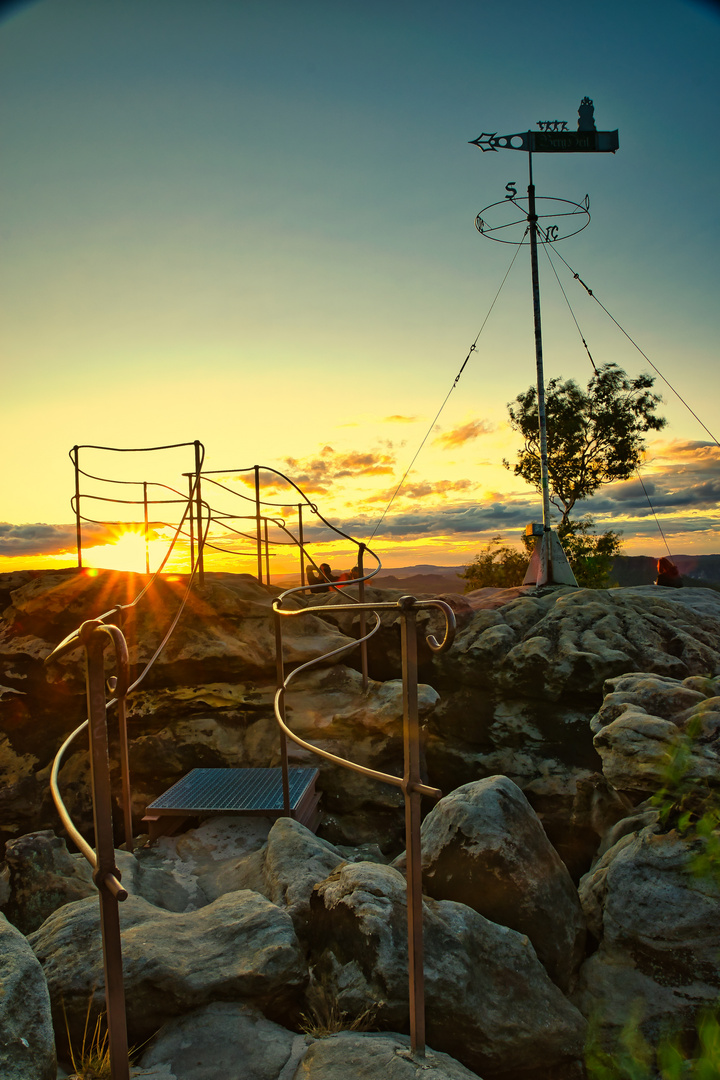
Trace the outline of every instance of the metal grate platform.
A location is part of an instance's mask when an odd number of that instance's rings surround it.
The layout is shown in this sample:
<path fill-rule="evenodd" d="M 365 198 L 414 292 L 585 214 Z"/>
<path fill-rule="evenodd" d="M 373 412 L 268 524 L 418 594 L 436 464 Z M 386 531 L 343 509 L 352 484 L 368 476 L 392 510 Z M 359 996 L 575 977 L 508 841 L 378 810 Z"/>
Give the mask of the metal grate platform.
<path fill-rule="evenodd" d="M 226 812 L 251 815 L 280 815 L 283 810 L 282 774 L 281 768 L 196 768 L 147 807 L 147 813 L 154 815 L 170 815 Z M 319 770 L 311 767 L 293 767 L 289 771 L 290 802 L 293 811 L 297 811 L 305 796 L 313 786 Z"/>

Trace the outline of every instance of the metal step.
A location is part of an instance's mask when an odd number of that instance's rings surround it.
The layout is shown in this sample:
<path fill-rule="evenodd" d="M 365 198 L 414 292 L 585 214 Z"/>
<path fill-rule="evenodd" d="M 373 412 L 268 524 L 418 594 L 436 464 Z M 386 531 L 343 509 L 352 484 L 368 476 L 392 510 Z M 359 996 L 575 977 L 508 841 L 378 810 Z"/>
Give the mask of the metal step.
<path fill-rule="evenodd" d="M 224 814 L 277 818 L 284 815 L 281 768 L 195 768 L 149 805 L 143 820 L 147 825 L 151 840 L 158 836 L 172 834 L 190 817 Z M 291 767 L 289 771 L 290 802 L 292 817 L 313 830 L 317 827 L 318 816 L 316 810 L 319 799 L 314 787 L 319 770 L 311 767 Z"/>

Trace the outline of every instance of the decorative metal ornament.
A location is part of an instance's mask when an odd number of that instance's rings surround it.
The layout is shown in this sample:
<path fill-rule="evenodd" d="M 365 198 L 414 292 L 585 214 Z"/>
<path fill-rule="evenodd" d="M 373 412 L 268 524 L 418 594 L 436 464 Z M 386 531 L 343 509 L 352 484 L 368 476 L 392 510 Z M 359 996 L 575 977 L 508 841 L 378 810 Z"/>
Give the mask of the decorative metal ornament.
<path fill-rule="evenodd" d="M 578 131 L 569 131 L 567 127 L 568 122 L 557 120 L 538 121 L 538 131 L 531 130 L 521 133 L 499 136 L 495 133 L 483 133 L 469 144 L 478 146 L 483 152 L 511 149 L 534 153 L 601 152 L 615 152 L 619 147 L 618 131 L 597 131 L 594 122 L 594 107 L 591 98 L 584 97 L 578 110 Z"/>

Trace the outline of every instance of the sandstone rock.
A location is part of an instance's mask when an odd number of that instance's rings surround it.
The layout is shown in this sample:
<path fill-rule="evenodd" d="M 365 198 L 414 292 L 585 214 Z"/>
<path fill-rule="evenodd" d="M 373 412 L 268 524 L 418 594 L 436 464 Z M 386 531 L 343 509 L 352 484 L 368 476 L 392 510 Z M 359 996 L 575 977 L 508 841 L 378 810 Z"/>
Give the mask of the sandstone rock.
<path fill-rule="evenodd" d="M 594 744 L 602 759 L 604 774 L 617 789 L 641 793 L 655 791 L 663 785 L 670 752 L 687 732 L 693 734 L 686 767 L 687 778 L 716 779 L 720 774 L 720 678 L 689 678 L 684 681 L 642 673 L 630 673 L 605 683 L 606 696 L 600 709 L 591 722 L 591 728 L 595 733 Z"/>
<path fill-rule="evenodd" d="M 413 1057 L 407 1037 L 396 1033 L 373 1033 L 341 1032 L 336 1035 L 316 1041 L 311 1045 L 301 1062 L 293 1080 L 477 1080 L 477 1076 L 447 1054 L 427 1048 L 424 1059 L 420 1060 Z"/>
<path fill-rule="evenodd" d="M 48 991 L 43 971 L 25 937 L 0 914 L 0 1074 L 4 1080 L 55 1080 L 56 1074 L 55 1048 Z"/>
<path fill-rule="evenodd" d="M 581 882 L 580 895 L 590 928 L 599 942 L 599 949 L 582 966 L 575 1001 L 586 1016 L 599 1017 L 601 1031 L 610 1045 L 616 1039 L 638 1000 L 643 1013 L 642 1030 L 650 1040 L 656 1039 L 665 1026 L 692 1028 L 698 1011 L 716 1002 L 720 985 L 717 957 L 720 946 L 720 890 L 716 881 L 692 875 L 692 861 L 702 842 L 683 839 L 674 832 L 660 835 L 653 826 L 621 838 Z"/>
<path fill-rule="evenodd" d="M 286 907 L 298 932 L 303 930 L 309 914 L 311 894 L 314 886 L 325 879 L 345 858 L 335 847 L 319 838 L 299 823 L 291 819 L 281 818 L 273 826 L 268 835 L 263 871 L 269 898 L 275 903 Z"/>
<path fill-rule="evenodd" d="M 461 903 L 427 900 L 423 904 L 427 1033 L 427 1042 L 437 1050 L 455 1054 L 464 1064 L 487 1078 L 551 1075 L 581 1057 L 585 1025 L 578 1013 L 550 980 L 526 936 L 491 922 Z M 408 1024 L 406 885 L 401 874 L 389 867 L 364 863 L 343 865 L 315 889 L 311 902 L 310 957 L 315 979 L 351 1018 L 369 1009 L 377 1010 L 376 1024 L 401 1030 Z M 540 1062 L 545 1074 L 534 1072 Z"/>
<path fill-rule="evenodd" d="M 308 1040 L 266 1019 L 256 1009 L 234 1002 L 215 1002 L 166 1023 L 152 1040 L 140 1059 L 139 1075 L 160 1076 L 158 1069 L 165 1065 L 165 1076 L 177 1080 L 277 1080 L 290 1080 L 300 1059 L 307 1049 Z"/>
<path fill-rule="evenodd" d="M 280 1017 L 308 977 L 289 916 L 259 895 L 246 890 L 226 894 L 202 909 L 179 915 L 153 906 L 139 897 L 131 896 L 120 907 L 124 975 L 130 1043 L 142 1043 L 168 1019 L 217 1000 L 248 1001 Z M 92 897 L 69 904 L 55 912 L 29 939 L 47 977 L 57 1031 L 63 1028 L 61 1001 L 65 1002 L 71 1034 L 82 1035 L 88 1001 L 92 997 L 99 1008 L 103 1002 L 103 975 L 98 900 Z"/>
<path fill-rule="evenodd" d="M 536 814 L 518 787 L 505 776 L 495 776 L 461 787 L 442 799 L 424 820 L 421 834 L 424 889 L 435 899 L 462 902 L 494 922 L 526 934 L 553 981 L 566 992 L 570 988 L 584 954 L 585 924 L 577 892 L 564 864 L 549 841 Z"/>
<path fill-rule="evenodd" d="M 64 904 L 95 894 L 97 890 L 92 881 L 92 870 L 83 856 L 71 856 L 64 840 L 47 830 L 25 835 L 7 843 L 5 856 L 9 871 L 10 898 L 4 910 L 7 917 L 24 935 L 36 930 L 47 917 Z"/>

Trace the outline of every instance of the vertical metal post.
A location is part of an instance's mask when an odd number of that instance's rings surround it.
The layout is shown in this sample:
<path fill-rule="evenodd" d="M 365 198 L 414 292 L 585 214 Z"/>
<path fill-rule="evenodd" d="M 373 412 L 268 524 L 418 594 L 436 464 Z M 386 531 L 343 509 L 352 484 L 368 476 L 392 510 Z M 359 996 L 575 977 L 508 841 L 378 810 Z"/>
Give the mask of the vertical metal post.
<path fill-rule="evenodd" d="M 195 450 L 196 503 L 197 532 L 198 550 L 198 567 L 199 585 L 204 585 L 204 553 L 202 517 L 201 476 L 201 467 L 200 442 L 196 440 L 194 444 Z"/>
<path fill-rule="evenodd" d="M 266 584 L 270 585 L 270 575 L 269 552 L 268 525 L 268 521 L 266 517 L 264 520 L 264 540 L 265 552 L 266 574 Z"/>
<path fill-rule="evenodd" d="M 132 852 L 133 846 L 132 801 L 130 781 L 129 760 L 125 700 L 125 696 L 119 696 L 117 703 L 119 730 L 119 745 L 122 791 L 122 797 L 126 850 Z"/>
<path fill-rule="evenodd" d="M 298 504 L 298 529 L 300 553 L 300 584 L 305 586 L 306 582 L 305 575 L 304 536 L 303 527 L 302 504 Z"/>
<path fill-rule="evenodd" d="M 363 640 L 361 644 L 361 660 L 362 682 L 364 692 L 368 688 L 368 668 L 367 641 Z M 364 569 L 363 562 L 366 545 L 361 543 L 358 550 L 357 566 L 360 572 L 360 578 L 362 579 L 364 575 Z M 360 637 L 364 638 L 366 634 L 366 615 L 365 610 L 361 609 L 360 614 L 360 621 L 359 625 Z M 365 601 L 365 581 L 359 580 L 359 603 L 362 605 Z"/>
<path fill-rule="evenodd" d="M 150 572 L 149 553 L 149 546 L 148 535 L 149 531 L 148 510 L 147 487 L 147 482 L 143 481 L 143 488 L 144 520 L 145 563 L 146 569 L 146 573 L 148 576 Z"/>
<path fill-rule="evenodd" d="M 405 802 L 409 985 L 411 1047 L 414 1054 L 424 1058 L 425 1048 L 425 1021 L 422 914 L 422 866 L 420 836 L 421 814 L 421 796 L 415 786 L 421 783 L 420 766 L 420 736 L 418 714 L 417 669 L 417 629 L 414 597 L 402 597 L 399 602 L 401 609 L 402 668 L 403 690 L 404 788 Z"/>
<path fill-rule="evenodd" d="M 195 564 L 195 544 L 194 521 L 193 498 L 193 475 L 188 473 L 188 484 L 189 488 L 188 497 L 188 517 L 190 533 L 190 573 L 193 572 Z"/>
<path fill-rule="evenodd" d="M 261 519 L 260 510 L 260 489 L 259 466 L 254 466 L 255 482 L 256 523 L 256 544 L 257 552 L 258 582 L 263 584 L 262 561 Z"/>
<path fill-rule="evenodd" d="M 93 878 L 99 890 L 106 998 L 106 1006 L 111 1072 L 113 1080 L 129 1080 L 128 1051 L 118 902 L 108 887 L 105 879 L 111 874 L 119 880 L 120 874 L 115 864 L 107 730 L 103 650 L 106 632 L 96 629 L 84 636 L 87 659 L 87 688 L 90 746 L 91 781 L 93 794 L 93 807 L 97 863 Z"/>
<path fill-rule="evenodd" d="M 81 525 L 80 502 L 79 469 L 79 445 L 73 446 L 73 457 L 75 476 L 75 502 L 76 524 L 76 534 L 77 552 L 78 568 L 82 570 L 82 544 Z"/>
<path fill-rule="evenodd" d="M 284 816 L 292 817 L 289 786 L 289 770 L 287 748 L 287 738 L 284 731 L 280 727 L 280 745 Z M 284 687 L 284 666 L 282 636 L 281 615 L 274 611 L 277 683 L 278 690 Z M 282 719 L 285 720 L 285 698 L 283 689 L 280 699 L 279 707 Z"/>
<path fill-rule="evenodd" d="M 547 571 L 543 566 L 538 584 L 544 577 L 547 582 L 553 581 L 551 557 L 550 532 L 550 509 L 548 467 L 547 434 L 542 344 L 541 318 L 537 248 L 537 218 L 532 168 L 532 153 L 529 154 L 528 218 L 530 237 L 530 246 L 536 362 L 541 478 L 542 504 L 544 537 L 543 544 Z"/>

